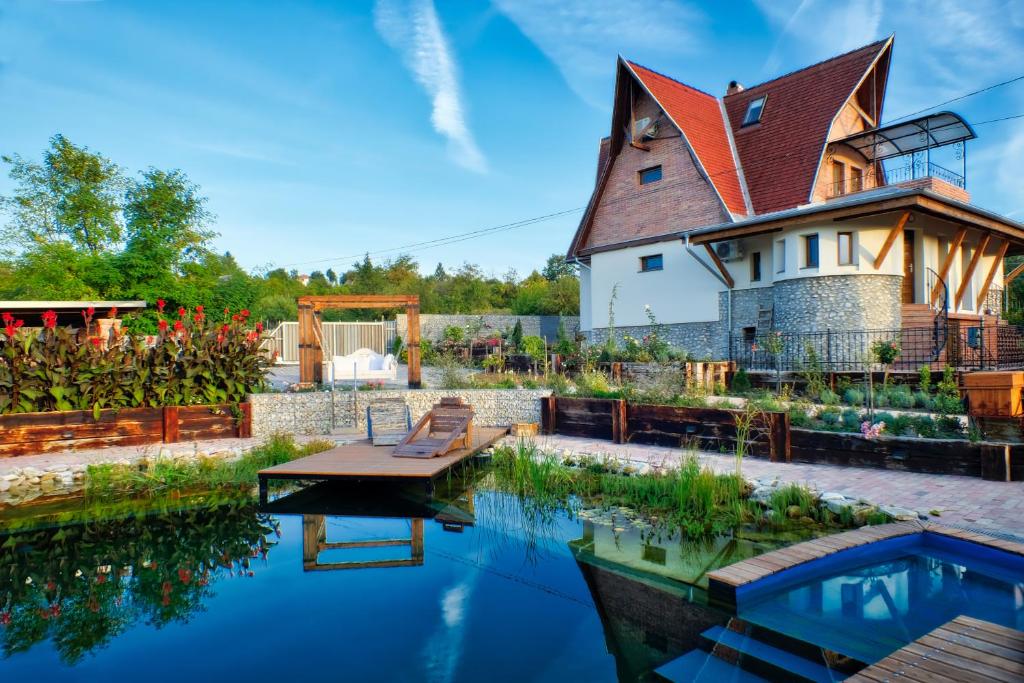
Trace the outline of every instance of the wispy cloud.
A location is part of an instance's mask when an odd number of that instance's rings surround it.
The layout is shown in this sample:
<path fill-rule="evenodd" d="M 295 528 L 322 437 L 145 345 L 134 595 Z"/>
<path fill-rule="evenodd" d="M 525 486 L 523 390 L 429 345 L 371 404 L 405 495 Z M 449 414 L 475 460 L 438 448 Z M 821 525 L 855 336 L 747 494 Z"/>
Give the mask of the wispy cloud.
<path fill-rule="evenodd" d="M 465 109 L 458 79 L 456 62 L 432 0 L 377 0 L 374 10 L 374 24 L 381 37 L 398 52 L 418 83 L 432 99 L 432 111 L 431 120 L 435 130 L 448 139 L 450 153 L 454 161 L 468 169 L 483 173 L 487 168 L 486 160 L 478 147 L 466 121 Z"/>
<path fill-rule="evenodd" d="M 279 155 L 275 155 L 261 149 L 257 145 L 229 144 L 218 142 L 187 142 L 182 144 L 207 153 L 248 161 L 262 162 L 288 166 L 296 166 L 296 163 Z"/>
<path fill-rule="evenodd" d="M 582 99 L 592 105 L 608 109 L 611 102 L 611 83 L 615 56 L 620 53 L 630 58 L 655 63 L 659 57 L 666 58 L 697 52 L 702 46 L 700 34 L 705 21 L 701 12 L 687 4 L 671 0 L 561 0 L 555 3 L 548 0 L 493 0 L 496 7 L 557 66 L 568 84 Z"/>
<path fill-rule="evenodd" d="M 869 42 L 877 37 L 883 13 L 882 0 L 861 0 L 846 2 L 830 0 L 754 0 L 762 13 L 781 27 L 774 46 L 764 65 L 764 73 L 771 74 L 778 72 L 785 48 L 795 37 L 803 43 L 805 51 L 809 45 L 819 54 L 829 55 L 851 50 Z"/>

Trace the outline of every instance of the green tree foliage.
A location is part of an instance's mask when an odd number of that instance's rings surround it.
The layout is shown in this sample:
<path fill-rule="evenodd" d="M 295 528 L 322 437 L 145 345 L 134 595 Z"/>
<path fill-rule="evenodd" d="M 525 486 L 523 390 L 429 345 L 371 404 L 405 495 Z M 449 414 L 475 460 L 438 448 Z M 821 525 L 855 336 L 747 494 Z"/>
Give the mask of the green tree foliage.
<path fill-rule="evenodd" d="M 57 134 L 38 163 L 16 155 L 2 157 L 15 184 L 11 197 L 0 197 L 0 210 L 5 219 L 0 247 L 0 298 L 67 300 L 98 299 L 165 300 L 170 308 L 203 306 L 210 312 L 251 310 L 255 319 L 271 323 L 297 319 L 296 298 L 308 294 L 418 294 L 423 313 L 510 313 L 573 315 L 578 314 L 579 285 L 575 270 L 561 255 L 551 255 L 543 269 L 522 279 L 511 268 L 501 277 L 490 276 L 471 262 L 449 271 L 440 263 L 427 275 L 421 275 L 418 263 L 408 254 L 377 262 L 367 255 L 345 270 L 330 268 L 310 273 L 304 286 L 297 270 L 274 269 L 254 274 L 244 271 L 230 254 L 213 251 L 213 217 L 200 190 L 182 171 L 151 168 L 129 178 L 112 161 Z M 324 320 L 369 320 L 403 311 L 361 310 L 325 311 Z M 152 309 L 130 323 L 134 332 L 157 332 L 157 315 Z"/>

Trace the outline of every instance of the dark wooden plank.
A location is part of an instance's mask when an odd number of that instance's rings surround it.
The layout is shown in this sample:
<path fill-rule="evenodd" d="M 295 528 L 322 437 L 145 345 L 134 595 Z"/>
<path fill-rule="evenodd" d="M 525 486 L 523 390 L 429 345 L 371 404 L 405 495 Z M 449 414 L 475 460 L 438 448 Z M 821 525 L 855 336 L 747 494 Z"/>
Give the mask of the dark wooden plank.
<path fill-rule="evenodd" d="M 179 441 L 179 418 L 177 406 L 166 406 L 163 410 L 163 441 L 166 443 L 175 443 Z"/>
<path fill-rule="evenodd" d="M 158 408 L 139 407 L 135 408 L 108 409 L 102 410 L 98 421 L 94 417 L 92 411 L 63 411 L 24 413 L 0 415 L 0 429 L 5 430 L 21 427 L 63 425 L 94 424 L 92 423 L 111 424 L 123 420 L 140 422 L 159 421 L 160 417 Z"/>
<path fill-rule="evenodd" d="M 240 438 L 251 438 L 252 434 L 252 405 L 248 402 L 244 402 L 239 405 L 242 415 L 242 417 L 237 426 L 237 436 Z"/>
<path fill-rule="evenodd" d="M 990 446 L 962 440 L 949 440 L 889 437 L 866 439 L 858 434 L 827 432 L 794 428 L 791 430 L 792 446 L 792 460 L 796 462 L 823 463 L 851 466 L 868 467 L 927 473 L 943 473 L 970 476 L 982 476 L 982 449 Z"/>
<path fill-rule="evenodd" d="M 161 443 L 161 434 L 106 437 L 95 437 L 79 439 L 25 443 L 0 443 L 0 457 L 8 457 L 74 450 L 120 446 L 128 446 Z"/>

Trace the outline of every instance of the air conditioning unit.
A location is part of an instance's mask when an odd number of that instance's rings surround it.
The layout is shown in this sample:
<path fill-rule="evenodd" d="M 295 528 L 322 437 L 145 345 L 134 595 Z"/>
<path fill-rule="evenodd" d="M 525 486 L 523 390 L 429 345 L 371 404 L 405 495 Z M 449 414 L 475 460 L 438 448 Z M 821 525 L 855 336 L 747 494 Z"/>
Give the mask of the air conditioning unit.
<path fill-rule="evenodd" d="M 715 254 L 724 262 L 735 261 L 743 258 L 743 252 L 740 241 L 735 240 L 715 244 Z"/>

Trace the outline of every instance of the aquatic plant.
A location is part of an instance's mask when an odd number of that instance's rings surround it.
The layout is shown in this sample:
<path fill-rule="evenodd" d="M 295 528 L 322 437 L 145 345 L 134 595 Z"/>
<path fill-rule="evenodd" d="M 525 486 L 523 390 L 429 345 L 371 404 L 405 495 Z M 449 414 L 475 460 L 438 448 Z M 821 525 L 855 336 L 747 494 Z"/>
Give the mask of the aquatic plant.
<path fill-rule="evenodd" d="M 91 499 L 101 499 L 127 495 L 153 495 L 161 492 L 186 489 L 243 486 L 256 485 L 259 470 L 334 447 L 334 442 L 319 439 L 299 446 L 290 436 L 274 435 L 264 444 L 231 461 L 208 459 L 181 461 L 166 458 L 136 465 L 103 464 L 90 466 L 86 471 L 85 485 L 86 495 Z"/>

